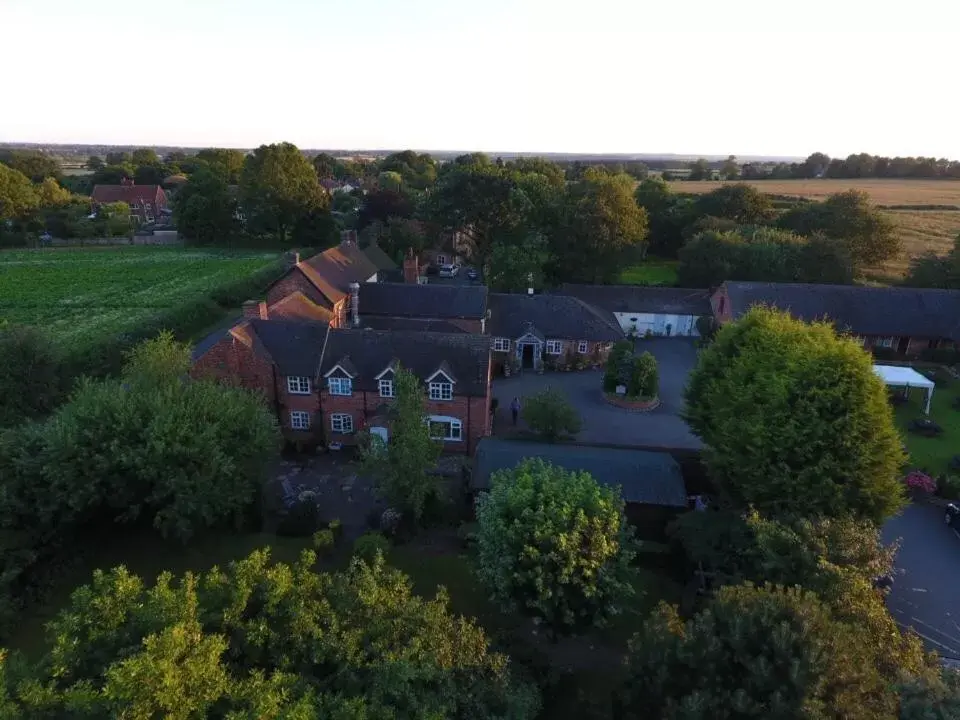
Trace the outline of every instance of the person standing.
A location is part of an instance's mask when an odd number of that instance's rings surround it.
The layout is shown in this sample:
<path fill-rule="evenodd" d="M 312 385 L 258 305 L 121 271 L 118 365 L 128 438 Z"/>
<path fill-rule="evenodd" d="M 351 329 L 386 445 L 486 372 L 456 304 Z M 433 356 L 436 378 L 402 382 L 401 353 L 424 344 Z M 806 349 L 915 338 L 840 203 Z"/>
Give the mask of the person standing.
<path fill-rule="evenodd" d="M 514 397 L 512 401 L 510 406 L 512 418 L 512 422 L 515 427 L 517 424 L 519 415 L 521 407 L 519 397 Z"/>

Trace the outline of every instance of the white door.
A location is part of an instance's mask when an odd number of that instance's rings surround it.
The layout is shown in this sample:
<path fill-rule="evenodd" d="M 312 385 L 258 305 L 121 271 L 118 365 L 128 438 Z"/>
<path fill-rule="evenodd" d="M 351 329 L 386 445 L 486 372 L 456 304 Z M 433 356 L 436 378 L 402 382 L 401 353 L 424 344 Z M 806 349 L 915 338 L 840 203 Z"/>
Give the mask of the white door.
<path fill-rule="evenodd" d="M 371 426 L 369 430 L 371 437 L 379 437 L 384 443 L 388 443 L 388 431 L 386 427 L 376 426 Z"/>

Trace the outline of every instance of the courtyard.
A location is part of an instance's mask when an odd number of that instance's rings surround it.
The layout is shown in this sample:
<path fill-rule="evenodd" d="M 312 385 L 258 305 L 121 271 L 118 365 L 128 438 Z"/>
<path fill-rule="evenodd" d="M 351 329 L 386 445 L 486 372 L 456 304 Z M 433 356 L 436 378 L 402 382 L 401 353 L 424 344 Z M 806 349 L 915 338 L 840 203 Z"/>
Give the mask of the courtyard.
<path fill-rule="evenodd" d="M 660 378 L 660 407 L 648 412 L 632 412 L 607 404 L 601 392 L 601 371 L 548 372 L 541 375 L 530 371 L 507 378 L 494 379 L 492 393 L 498 403 L 494 424 L 494 435 L 511 435 L 510 403 L 514 397 L 519 397 L 522 405 L 525 399 L 549 387 L 563 391 L 581 416 L 583 428 L 577 437 L 578 441 L 587 444 L 605 444 L 635 447 L 694 450 L 702 448 L 702 444 L 679 415 L 683 406 L 683 392 L 688 375 L 695 365 L 697 354 L 695 341 L 684 338 L 654 338 L 637 340 L 636 352 L 649 351 L 657 358 Z M 526 430 L 521 419 L 517 428 Z"/>

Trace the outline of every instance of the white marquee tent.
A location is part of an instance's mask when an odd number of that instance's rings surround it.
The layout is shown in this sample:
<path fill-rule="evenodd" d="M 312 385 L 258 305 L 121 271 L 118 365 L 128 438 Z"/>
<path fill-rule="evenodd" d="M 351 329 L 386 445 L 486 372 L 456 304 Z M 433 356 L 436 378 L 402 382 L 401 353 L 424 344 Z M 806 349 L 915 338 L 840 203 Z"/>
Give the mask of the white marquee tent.
<path fill-rule="evenodd" d="M 929 414 L 931 401 L 935 385 L 933 381 L 909 367 L 903 366 L 873 365 L 874 372 L 889 386 L 906 388 L 917 387 L 926 389 L 926 400 L 924 413 Z"/>

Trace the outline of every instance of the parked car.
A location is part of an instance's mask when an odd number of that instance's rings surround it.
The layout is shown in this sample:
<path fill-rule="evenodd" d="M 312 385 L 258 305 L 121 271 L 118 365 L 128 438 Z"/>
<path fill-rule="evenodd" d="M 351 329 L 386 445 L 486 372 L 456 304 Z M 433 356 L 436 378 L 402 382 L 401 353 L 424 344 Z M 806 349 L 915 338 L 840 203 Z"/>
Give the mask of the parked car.
<path fill-rule="evenodd" d="M 475 282 L 478 278 L 478 274 L 476 270 L 472 268 L 468 269 L 466 274 L 468 279 Z"/>
<path fill-rule="evenodd" d="M 951 503 L 946 506 L 945 513 L 945 522 L 948 526 L 960 532 L 960 506 L 953 503 Z"/>
<path fill-rule="evenodd" d="M 452 278 L 457 276 L 459 270 L 458 266 L 451 264 L 444 264 L 439 266 L 439 276 L 441 277 Z"/>

